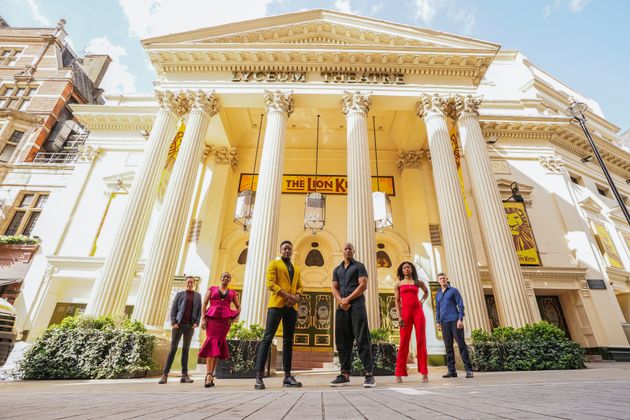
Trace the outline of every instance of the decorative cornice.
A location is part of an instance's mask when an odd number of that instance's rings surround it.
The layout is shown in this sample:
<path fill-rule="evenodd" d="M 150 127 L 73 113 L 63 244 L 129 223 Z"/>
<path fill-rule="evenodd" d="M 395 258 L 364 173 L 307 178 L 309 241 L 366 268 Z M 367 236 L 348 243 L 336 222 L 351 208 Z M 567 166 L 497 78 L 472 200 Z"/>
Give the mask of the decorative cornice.
<path fill-rule="evenodd" d="M 99 157 L 103 150 L 101 147 L 94 147 L 90 145 L 78 145 L 78 161 L 94 161 Z"/>
<path fill-rule="evenodd" d="M 539 155 L 539 162 L 542 167 L 546 169 L 548 173 L 561 174 L 564 164 L 561 157 L 554 155 Z"/>
<path fill-rule="evenodd" d="M 191 111 L 197 111 L 201 112 L 205 114 L 210 118 L 216 114 L 220 111 L 220 106 L 218 98 L 213 92 L 207 93 L 199 89 L 197 92 L 191 94 L 191 105 L 190 107 Z"/>
<path fill-rule="evenodd" d="M 451 101 L 449 97 L 443 95 L 437 94 L 432 95 L 422 94 L 420 101 L 416 105 L 416 113 L 418 117 L 425 118 L 436 115 L 441 115 L 446 116 L 449 112 L 450 103 Z"/>
<path fill-rule="evenodd" d="M 359 112 L 367 114 L 371 105 L 371 92 L 351 91 L 344 91 L 342 100 L 343 112 L 345 114 L 354 113 Z"/>
<path fill-rule="evenodd" d="M 407 168 L 420 168 L 423 159 L 426 153 L 421 150 L 408 150 L 410 151 L 399 152 L 397 164 L 399 170 L 401 171 Z"/>
<path fill-rule="evenodd" d="M 235 147 L 217 146 L 211 145 L 209 148 L 209 155 L 213 155 L 216 163 L 222 165 L 229 165 L 233 170 L 237 168 L 238 162 L 238 155 L 237 151 Z"/>
<path fill-rule="evenodd" d="M 294 109 L 294 100 L 292 92 L 284 92 L 279 90 L 273 91 L 265 90 L 264 97 L 267 111 L 277 111 L 282 113 L 286 113 L 288 118 L 291 115 Z"/>

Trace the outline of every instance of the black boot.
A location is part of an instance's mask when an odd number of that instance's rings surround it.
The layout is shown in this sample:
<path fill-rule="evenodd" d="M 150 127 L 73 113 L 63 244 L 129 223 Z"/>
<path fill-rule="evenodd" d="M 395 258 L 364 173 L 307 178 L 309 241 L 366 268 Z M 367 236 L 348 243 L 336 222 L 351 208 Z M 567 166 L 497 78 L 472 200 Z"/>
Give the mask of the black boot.
<path fill-rule="evenodd" d="M 265 389 L 265 385 L 263 381 L 262 375 L 257 375 L 255 381 L 255 389 L 260 390 L 261 390 Z"/>

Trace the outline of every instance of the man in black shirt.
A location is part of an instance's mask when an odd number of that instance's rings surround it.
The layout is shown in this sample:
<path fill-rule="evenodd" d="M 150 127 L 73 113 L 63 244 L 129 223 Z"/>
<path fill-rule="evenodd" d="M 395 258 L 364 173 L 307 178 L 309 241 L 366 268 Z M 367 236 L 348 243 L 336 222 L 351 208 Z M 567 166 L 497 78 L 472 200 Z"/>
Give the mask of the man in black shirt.
<path fill-rule="evenodd" d="M 345 385 L 350 382 L 349 375 L 352 364 L 352 349 L 356 339 L 359 354 L 365 373 L 364 387 L 369 388 L 376 386 L 372 371 L 373 367 L 370 337 L 364 293 L 367 289 L 368 274 L 364 264 L 353 259 L 355 251 L 352 243 L 345 243 L 343 251 L 344 261 L 334 269 L 333 276 L 332 292 L 338 305 L 336 312 L 335 335 L 341 368 L 341 374 L 329 384 L 334 387 Z"/>

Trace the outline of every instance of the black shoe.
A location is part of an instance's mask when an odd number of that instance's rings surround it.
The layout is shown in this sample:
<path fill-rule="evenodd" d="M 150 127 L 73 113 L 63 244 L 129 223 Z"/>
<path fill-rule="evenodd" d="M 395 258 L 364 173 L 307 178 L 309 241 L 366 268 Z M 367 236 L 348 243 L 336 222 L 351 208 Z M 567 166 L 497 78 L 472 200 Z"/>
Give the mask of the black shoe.
<path fill-rule="evenodd" d="M 457 377 L 457 373 L 455 372 L 449 372 L 441 377 L 446 378 L 455 378 Z"/>
<path fill-rule="evenodd" d="M 373 375 L 366 375 L 363 385 L 364 388 L 372 388 L 376 386 L 375 380 Z"/>
<path fill-rule="evenodd" d="M 180 382 L 183 383 L 193 383 L 194 381 L 190 378 L 188 374 L 183 374 L 180 379 Z"/>
<path fill-rule="evenodd" d="M 334 380 L 329 383 L 330 386 L 335 387 L 346 385 L 350 383 L 350 379 L 343 374 L 339 374 Z"/>
<path fill-rule="evenodd" d="M 262 377 L 256 377 L 255 385 L 255 389 L 259 390 L 263 390 L 265 389 L 265 385 L 263 381 Z"/>
<path fill-rule="evenodd" d="M 205 388 L 209 388 L 214 386 L 214 378 L 212 374 L 210 373 L 209 372 L 206 376 L 204 386 Z M 210 380 L 207 379 L 210 378 Z"/>
<path fill-rule="evenodd" d="M 296 380 L 294 376 L 287 376 L 289 377 L 285 377 L 283 381 L 283 387 L 302 387 L 302 383 Z"/>
<path fill-rule="evenodd" d="M 465 378 L 473 378 L 474 376 L 473 377 L 473 372 L 471 371 L 467 371 L 466 374 Z"/>
<path fill-rule="evenodd" d="M 158 383 L 161 384 L 166 384 L 168 379 L 168 375 L 163 375 L 159 381 Z"/>

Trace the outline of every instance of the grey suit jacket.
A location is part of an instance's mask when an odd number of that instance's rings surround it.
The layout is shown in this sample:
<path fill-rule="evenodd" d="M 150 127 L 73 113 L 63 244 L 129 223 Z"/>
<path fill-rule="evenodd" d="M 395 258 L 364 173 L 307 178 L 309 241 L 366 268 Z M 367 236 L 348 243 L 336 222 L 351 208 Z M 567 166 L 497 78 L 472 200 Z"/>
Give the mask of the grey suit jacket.
<path fill-rule="evenodd" d="M 177 324 L 181 323 L 184 315 L 186 300 L 186 291 L 179 291 L 175 296 L 171 309 L 171 324 Z M 194 292 L 192 319 L 192 323 L 199 325 L 201 316 L 201 296 L 198 292 Z"/>

